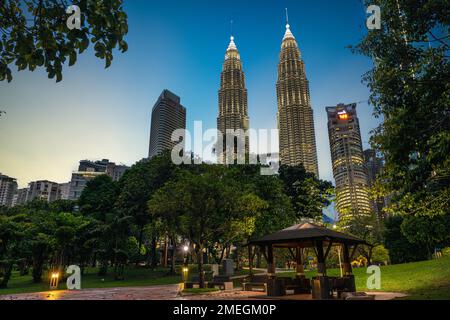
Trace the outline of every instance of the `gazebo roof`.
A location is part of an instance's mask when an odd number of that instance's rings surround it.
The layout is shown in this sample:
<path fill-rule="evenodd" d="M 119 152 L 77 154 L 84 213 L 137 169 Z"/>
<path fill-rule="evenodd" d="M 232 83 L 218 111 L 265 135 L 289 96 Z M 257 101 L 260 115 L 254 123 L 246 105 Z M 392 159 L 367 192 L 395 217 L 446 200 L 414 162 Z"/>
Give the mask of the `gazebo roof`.
<path fill-rule="evenodd" d="M 361 244 L 368 244 L 363 240 L 358 238 L 341 232 L 336 231 L 308 222 L 302 222 L 304 223 L 297 224 L 287 228 L 265 236 L 257 240 L 252 241 L 248 244 L 261 246 L 273 244 L 276 247 L 311 247 L 315 246 L 315 240 L 321 240 L 328 243 L 344 243 L 352 245 Z"/>

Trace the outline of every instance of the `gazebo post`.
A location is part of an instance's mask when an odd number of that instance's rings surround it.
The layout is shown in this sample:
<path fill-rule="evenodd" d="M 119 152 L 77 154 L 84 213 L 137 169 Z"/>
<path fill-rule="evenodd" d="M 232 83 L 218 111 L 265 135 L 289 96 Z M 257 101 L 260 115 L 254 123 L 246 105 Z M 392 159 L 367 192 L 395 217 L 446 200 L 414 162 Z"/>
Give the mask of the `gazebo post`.
<path fill-rule="evenodd" d="M 275 277 L 275 267 L 273 253 L 273 247 L 270 243 L 267 247 L 268 247 L 268 257 L 267 255 L 268 260 L 267 262 L 268 274 L 269 278 L 274 277 Z"/>
<path fill-rule="evenodd" d="M 316 240 L 315 242 L 317 261 L 317 272 L 318 274 L 316 278 L 312 280 L 312 295 L 313 299 L 330 299 L 330 286 L 329 279 L 326 275 L 326 271 L 325 256 L 323 248 L 323 240 Z"/>
<path fill-rule="evenodd" d="M 268 243 L 267 247 L 268 249 L 267 258 L 268 270 L 267 268 L 268 273 L 267 286 L 267 295 L 270 296 L 280 296 L 285 295 L 285 291 L 283 286 L 281 280 L 277 280 L 276 275 L 274 259 L 273 252 L 273 245 Z"/>
<path fill-rule="evenodd" d="M 302 248 L 300 247 L 296 247 L 296 277 L 299 278 L 303 278 L 305 277 L 303 264 L 302 253 Z"/>
<path fill-rule="evenodd" d="M 317 257 L 318 262 L 317 264 L 317 268 L 318 276 L 326 276 L 326 270 L 325 257 L 323 249 L 323 242 L 322 240 L 318 240 L 316 243 Z"/>
<path fill-rule="evenodd" d="M 344 276 L 347 280 L 347 289 L 351 292 L 356 292 L 356 288 L 354 276 L 352 273 L 352 269 L 350 259 L 349 247 L 347 243 L 343 243 L 343 260 L 344 260 L 343 264 Z"/>
<path fill-rule="evenodd" d="M 344 259 L 343 266 L 344 274 L 345 276 L 353 274 L 352 273 L 352 269 L 350 261 L 350 257 L 348 245 L 345 242 L 343 245 L 343 261 Z"/>

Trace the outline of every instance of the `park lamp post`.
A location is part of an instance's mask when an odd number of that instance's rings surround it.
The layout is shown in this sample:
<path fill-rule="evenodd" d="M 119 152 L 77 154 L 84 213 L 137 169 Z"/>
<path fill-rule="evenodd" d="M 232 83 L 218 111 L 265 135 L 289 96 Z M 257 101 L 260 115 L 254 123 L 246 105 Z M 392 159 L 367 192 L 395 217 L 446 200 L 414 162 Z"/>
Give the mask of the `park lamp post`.
<path fill-rule="evenodd" d="M 56 290 L 58 288 L 59 278 L 59 272 L 54 272 L 51 274 L 50 281 L 50 290 Z"/>
<path fill-rule="evenodd" d="M 183 283 L 186 283 L 188 280 L 188 275 L 189 271 L 188 264 L 188 254 L 189 248 L 186 244 L 183 248 L 184 254 L 184 261 L 182 269 Z"/>

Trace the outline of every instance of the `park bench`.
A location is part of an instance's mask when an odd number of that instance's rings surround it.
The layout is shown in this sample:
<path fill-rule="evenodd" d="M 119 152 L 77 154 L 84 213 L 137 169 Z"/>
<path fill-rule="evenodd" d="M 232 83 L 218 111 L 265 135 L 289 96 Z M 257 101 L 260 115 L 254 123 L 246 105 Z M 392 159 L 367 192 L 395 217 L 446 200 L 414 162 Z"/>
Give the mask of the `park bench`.
<path fill-rule="evenodd" d="M 311 293 L 311 284 L 309 279 L 305 278 L 292 278 L 288 277 L 284 278 L 285 277 L 281 278 L 283 281 L 284 292 L 286 290 L 293 290 L 294 294 Z"/>
<path fill-rule="evenodd" d="M 245 278 L 243 284 L 243 290 L 246 291 L 253 291 L 254 286 L 255 287 L 262 287 L 265 293 L 267 290 L 267 286 L 268 276 L 266 275 L 253 275 Z"/>
<path fill-rule="evenodd" d="M 199 286 L 199 276 L 197 275 L 193 275 L 190 281 L 185 282 L 184 287 L 185 288 L 187 289 L 194 288 L 194 286 Z M 212 276 L 212 272 L 206 271 L 205 274 L 205 286 L 207 286 L 210 281 Z"/>
<path fill-rule="evenodd" d="M 233 290 L 233 283 L 230 277 L 228 276 L 224 276 L 218 275 L 220 276 L 214 276 L 212 281 L 208 282 L 208 287 L 211 288 L 218 287 L 222 290 Z"/>

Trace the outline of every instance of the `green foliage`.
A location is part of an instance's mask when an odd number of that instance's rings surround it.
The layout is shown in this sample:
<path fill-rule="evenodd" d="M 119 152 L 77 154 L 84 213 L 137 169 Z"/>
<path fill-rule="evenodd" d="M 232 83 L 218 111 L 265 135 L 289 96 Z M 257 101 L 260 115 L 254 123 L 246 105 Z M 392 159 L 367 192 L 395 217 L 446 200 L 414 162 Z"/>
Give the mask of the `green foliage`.
<path fill-rule="evenodd" d="M 79 199 L 79 206 L 82 213 L 100 221 L 107 221 L 108 217 L 107 216 L 113 212 L 115 200 L 118 195 L 118 185 L 107 175 L 101 175 L 88 182 Z"/>
<path fill-rule="evenodd" d="M 373 250 L 371 260 L 371 262 L 376 264 L 379 263 L 384 264 L 389 261 L 389 251 L 382 245 L 378 245 L 373 248 Z"/>
<path fill-rule="evenodd" d="M 389 251 L 389 255 L 391 263 L 396 264 L 415 261 L 423 260 L 427 259 L 427 249 L 423 244 L 417 243 L 416 244 L 412 243 L 402 234 L 401 229 L 402 224 L 404 219 L 400 216 L 392 216 L 387 218 L 385 222 L 384 239 L 385 246 Z"/>
<path fill-rule="evenodd" d="M 411 243 L 423 245 L 427 248 L 428 257 L 431 258 L 435 248 L 443 244 L 450 239 L 450 214 L 442 215 L 432 217 L 427 215 L 419 216 L 406 216 L 401 226 L 402 232 Z"/>
<path fill-rule="evenodd" d="M 75 64 L 79 54 L 82 54 L 89 46 L 91 42 L 94 46 L 95 56 L 105 61 L 105 68 L 109 67 L 113 58 L 113 50 L 116 48 L 123 52 L 127 51 L 128 46 L 123 37 L 128 33 L 127 16 L 122 7 L 122 0 L 100 1 L 77 0 L 72 2 L 62 1 L 56 1 L 6 0 L 0 6 L 0 80 L 12 81 L 11 64 L 15 64 L 19 71 L 27 69 L 33 71 L 39 67 L 45 68 L 49 78 L 56 78 L 57 83 L 62 80 L 62 70 L 65 63 L 71 66 Z M 78 5 L 81 11 L 81 29 L 70 30 L 65 23 L 70 15 L 65 13 L 68 5 Z"/>
<path fill-rule="evenodd" d="M 448 2 L 443 0 L 381 0 L 374 2 L 381 7 L 382 17 L 382 30 L 372 30 L 353 50 L 374 59 L 374 67 L 362 77 L 371 91 L 370 102 L 374 107 L 374 115 L 385 120 L 372 132 L 371 145 L 382 153 L 385 160 L 384 170 L 377 184 L 377 196 L 388 196 L 392 199 L 386 211 L 390 214 L 400 214 L 405 217 L 398 231 L 401 235 L 395 236 L 389 230 L 390 238 L 386 243 L 394 262 L 408 261 L 422 258 L 422 253 L 430 255 L 433 246 L 448 241 L 450 235 L 442 229 L 447 228 L 450 215 L 450 124 L 448 120 L 450 113 L 449 85 L 450 65 L 448 57 L 450 12 Z M 410 242 L 421 248 L 421 253 L 410 251 Z M 366 1 L 367 5 L 375 3 Z"/>
<path fill-rule="evenodd" d="M 320 180 L 315 177 L 313 173 L 306 172 L 303 166 L 290 166 L 282 165 L 279 171 L 279 175 L 284 184 L 285 193 L 289 196 L 297 218 L 311 218 L 321 220 L 322 218 L 322 209 L 330 205 L 334 193 L 334 189 L 331 182 Z"/>
<path fill-rule="evenodd" d="M 142 246 L 142 244 L 145 240 L 144 228 L 150 224 L 153 238 L 162 233 L 170 231 L 163 225 L 156 225 L 151 216 L 148 210 L 147 203 L 155 191 L 164 185 L 167 181 L 171 180 L 177 170 L 176 166 L 171 161 L 170 156 L 170 152 L 165 152 L 148 160 L 148 159 L 138 162 L 126 171 L 119 183 L 120 192 L 115 203 L 115 208 L 124 214 L 133 218 L 131 229 L 138 242 L 137 249 Z M 152 259 L 153 268 L 156 264 L 156 242 L 153 240 Z M 133 256 L 137 263 L 142 260 L 143 256 L 137 251 Z"/>
<path fill-rule="evenodd" d="M 449 47 L 448 40 L 449 8 L 445 0 L 424 0 L 413 2 L 405 0 L 379 0 L 383 15 L 382 30 L 370 31 L 364 40 L 354 50 L 372 58 L 376 61 L 374 68 L 363 77 L 371 91 L 370 103 L 375 107 L 375 116 L 384 116 L 384 121 L 373 133 L 372 142 L 383 154 L 386 161 L 385 174 L 391 189 L 398 191 L 400 196 L 407 192 L 416 192 L 433 186 L 438 189 L 449 182 L 450 140 L 450 124 L 447 120 L 450 108 L 448 77 L 450 73 L 450 66 L 447 55 Z"/>

